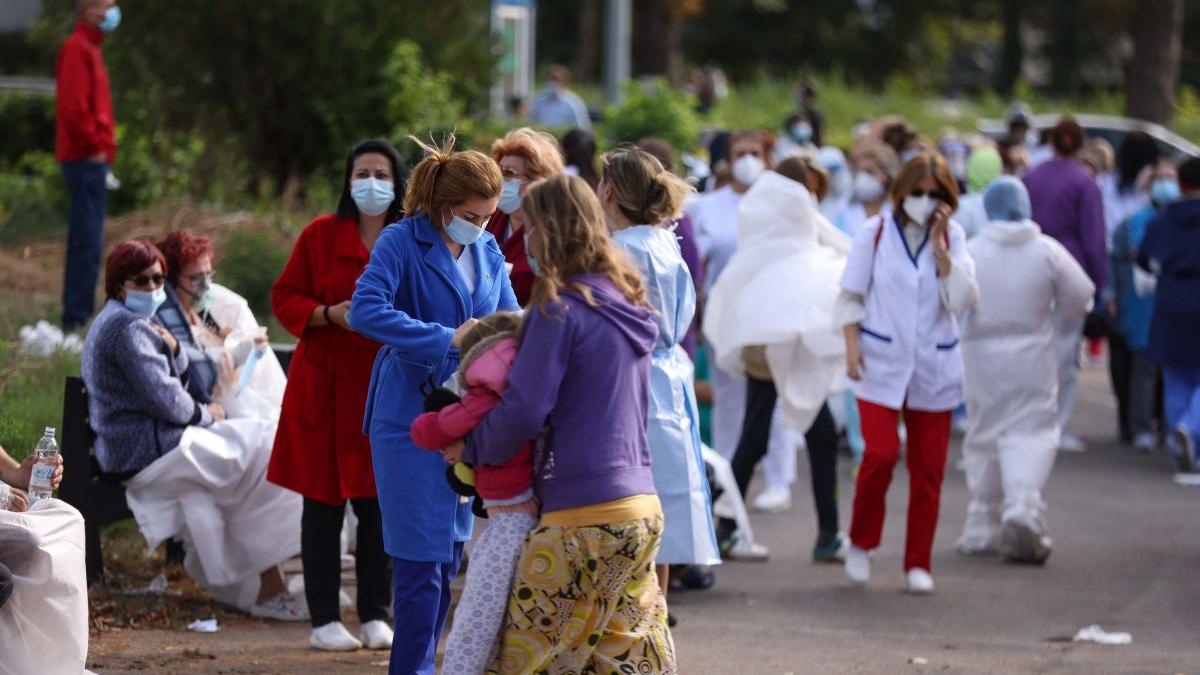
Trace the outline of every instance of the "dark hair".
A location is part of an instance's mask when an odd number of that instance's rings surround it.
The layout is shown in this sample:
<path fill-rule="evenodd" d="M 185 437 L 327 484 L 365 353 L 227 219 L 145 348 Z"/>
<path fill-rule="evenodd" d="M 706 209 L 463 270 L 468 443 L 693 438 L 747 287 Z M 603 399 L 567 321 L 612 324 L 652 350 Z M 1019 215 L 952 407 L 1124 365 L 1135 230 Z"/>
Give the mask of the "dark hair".
<path fill-rule="evenodd" d="M 381 154 L 390 161 L 392 171 L 395 198 L 386 213 L 385 223 L 396 222 L 403 217 L 402 199 L 406 191 L 407 169 L 405 162 L 394 146 L 386 140 L 375 138 L 361 141 L 350 150 L 346 162 L 341 194 L 337 206 L 336 213 L 339 218 L 358 221 L 359 212 L 350 192 L 350 183 L 355 161 L 364 154 Z"/>
<path fill-rule="evenodd" d="M 1073 117 L 1064 116 L 1051 131 L 1051 141 L 1057 153 L 1065 157 L 1073 157 L 1083 146 L 1085 138 L 1083 129 Z"/>
<path fill-rule="evenodd" d="M 105 264 L 105 292 L 108 299 L 117 298 L 125 281 L 157 263 L 161 265 L 165 276 L 170 272 L 164 254 L 146 237 L 139 237 L 119 243 L 110 251 Z"/>
<path fill-rule="evenodd" d="M 576 167 L 580 175 L 594 190 L 600 181 L 595 168 L 595 163 L 597 149 L 595 136 L 590 132 L 581 128 L 573 128 L 565 134 L 561 142 L 565 163 Z"/>
<path fill-rule="evenodd" d="M 163 255 L 165 260 L 165 273 L 169 282 L 173 285 L 178 285 L 179 277 L 183 268 L 192 262 L 206 255 L 212 257 L 214 252 L 210 237 L 203 235 L 194 234 L 185 230 L 176 230 L 168 233 L 156 246 Z"/>
<path fill-rule="evenodd" d="M 1121 192 L 1128 192 L 1134 188 L 1139 174 L 1145 167 L 1157 163 L 1160 154 L 1157 142 L 1145 131 L 1135 130 L 1128 133 L 1122 138 L 1116 153 L 1116 166 L 1119 178 L 1118 185 Z"/>
<path fill-rule="evenodd" d="M 663 166 L 667 171 L 674 171 L 675 165 L 675 159 L 674 150 L 667 141 L 656 137 L 647 137 L 640 140 L 637 145 L 639 149 L 655 157 Z"/>
<path fill-rule="evenodd" d="M 1190 192 L 1200 190 L 1200 157 L 1189 157 L 1180 163 L 1178 169 L 1178 178 L 1181 189 L 1185 192 Z"/>

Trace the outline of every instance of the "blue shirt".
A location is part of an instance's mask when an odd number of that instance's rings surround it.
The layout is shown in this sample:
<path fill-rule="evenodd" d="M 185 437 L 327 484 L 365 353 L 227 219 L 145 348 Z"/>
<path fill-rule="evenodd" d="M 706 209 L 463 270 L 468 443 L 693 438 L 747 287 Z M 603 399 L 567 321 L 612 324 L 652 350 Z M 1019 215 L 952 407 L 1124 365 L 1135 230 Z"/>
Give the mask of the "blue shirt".
<path fill-rule="evenodd" d="M 364 414 L 363 432 L 370 437 L 373 465 L 383 519 L 385 548 L 391 556 L 413 561 L 451 562 L 454 543 L 469 540 L 472 529 L 471 506 L 452 491 L 444 476 L 446 465 L 440 454 L 416 447 L 410 436 L 410 424 L 423 409 L 422 385 L 430 381 L 439 384 L 450 378 L 459 365 L 459 350 L 450 346 L 456 328 L 472 317 L 479 318 L 500 310 L 518 310 L 501 253 L 492 236 L 486 233 L 469 246 L 475 265 L 475 291 L 470 291 L 451 252 L 426 215 L 407 218 L 383 229 L 353 295 L 348 320 L 355 331 L 383 345 L 374 363 Z"/>
<path fill-rule="evenodd" d="M 590 127 L 590 120 L 586 106 L 581 98 L 566 88 L 558 89 L 549 85 L 534 101 L 531 112 L 531 118 L 536 124 L 553 127 L 577 127 L 586 129 Z"/>

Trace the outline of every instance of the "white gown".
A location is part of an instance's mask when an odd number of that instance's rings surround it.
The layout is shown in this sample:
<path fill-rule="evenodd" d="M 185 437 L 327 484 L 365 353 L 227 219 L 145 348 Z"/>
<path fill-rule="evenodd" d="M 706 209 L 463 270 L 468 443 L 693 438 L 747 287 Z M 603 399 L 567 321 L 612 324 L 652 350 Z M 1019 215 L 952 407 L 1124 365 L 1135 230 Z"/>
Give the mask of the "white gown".
<path fill-rule="evenodd" d="M 996 550 L 1002 521 L 1018 519 L 1045 533 L 1042 491 L 1052 469 L 1059 440 L 1058 411 L 1058 361 L 1055 337 L 1056 316 L 1081 319 L 1090 308 L 1095 287 L 1080 266 L 1061 244 L 1043 234 L 1032 220 L 1019 223 L 991 222 L 967 245 L 975 262 L 980 302 L 961 316 L 968 431 L 963 445 L 964 463 L 972 498 L 959 547 L 969 553 Z"/>
<path fill-rule="evenodd" d="M 713 348 L 716 365 L 738 376 L 744 376 L 743 348 L 765 344 L 767 361 L 780 396 L 779 416 L 785 425 L 802 433 L 807 430 L 827 398 L 844 357 L 844 343 L 839 330 L 835 329 L 832 314 L 850 240 L 821 215 L 811 195 L 801 184 L 770 171 L 756 181 L 739 206 L 739 247 L 710 292 L 702 330 Z"/>
<path fill-rule="evenodd" d="M 245 609 L 255 603 L 261 572 L 300 553 L 300 495 L 266 481 L 266 472 L 272 450 L 286 378 L 273 352 L 265 350 L 240 396 L 229 390 L 216 399 L 227 410 L 228 418 L 209 427 L 188 427 L 178 446 L 142 470 L 126 483 L 126 499 L 151 550 L 171 536 L 184 541 L 186 571 L 196 580 L 210 589 L 219 600 Z M 210 313 L 222 329 L 231 329 L 225 343 L 232 346 L 256 335 L 260 328 L 244 299 L 226 288 L 214 284 Z"/>
<path fill-rule="evenodd" d="M 76 509 L 57 499 L 41 499 L 26 513 L 0 512 L 0 561 L 8 566 L 14 577 L 13 593 L 0 612 L 0 675 L 25 675 L 29 673 L 52 673 L 75 674 L 84 672 L 89 640 L 84 524 L 83 518 Z"/>

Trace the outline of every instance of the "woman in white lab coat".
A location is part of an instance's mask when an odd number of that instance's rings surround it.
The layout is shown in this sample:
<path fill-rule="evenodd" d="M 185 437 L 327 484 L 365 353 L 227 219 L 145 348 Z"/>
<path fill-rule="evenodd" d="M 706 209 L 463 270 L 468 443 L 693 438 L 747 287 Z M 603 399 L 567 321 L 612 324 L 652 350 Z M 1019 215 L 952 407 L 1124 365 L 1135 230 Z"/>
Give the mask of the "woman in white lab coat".
<path fill-rule="evenodd" d="M 857 482 L 845 572 L 855 584 L 865 584 L 870 578 L 869 551 L 879 545 L 886 508 L 885 497 L 899 453 L 898 424 L 902 413 L 908 432 L 906 463 L 910 477 L 910 497 L 904 564 L 910 593 L 933 592 L 930 559 L 940 500 L 940 493 L 950 433 L 951 411 L 961 403 L 963 366 L 955 315 L 973 304 L 978 296 L 973 264 L 962 228 L 949 218 L 957 206 L 957 185 L 945 160 L 936 154 L 923 153 L 910 159 L 900 170 L 890 192 L 895 216 L 873 218 L 858 232 L 848 257 L 834 323 L 843 327 L 846 346 L 847 372 L 858 400 L 866 447 Z"/>
<path fill-rule="evenodd" d="M 1083 269 L 1060 243 L 1043 234 L 1032 220 L 1028 193 L 1021 180 L 1004 176 L 993 182 L 982 195 L 989 222 L 967 247 L 976 263 L 976 276 L 983 302 L 964 313 L 962 322 L 968 425 L 963 451 L 968 483 L 972 496 L 958 550 L 966 554 L 1003 552 L 1010 561 L 1041 563 L 1051 554 L 1051 544 L 1044 518 L 1045 505 L 1041 493 L 1053 465 L 1059 440 L 1054 314 L 1081 321 L 1090 309 L 1095 288 Z"/>

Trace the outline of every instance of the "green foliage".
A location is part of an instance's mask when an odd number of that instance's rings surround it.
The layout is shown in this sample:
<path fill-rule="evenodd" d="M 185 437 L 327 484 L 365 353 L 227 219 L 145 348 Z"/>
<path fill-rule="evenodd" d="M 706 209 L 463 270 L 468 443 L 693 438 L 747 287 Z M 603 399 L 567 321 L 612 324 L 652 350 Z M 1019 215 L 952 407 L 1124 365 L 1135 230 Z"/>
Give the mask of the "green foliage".
<path fill-rule="evenodd" d="M 55 102 L 52 94 L 23 92 L 19 91 L 0 91 L 0 122 L 3 126 L 4 133 L 0 134 L 0 170 L 32 150 L 53 150 L 55 142 Z"/>
<path fill-rule="evenodd" d="M 469 138 L 474 126 L 473 120 L 467 116 L 465 101 L 454 96 L 455 78 L 450 74 L 430 68 L 422 57 L 421 49 L 414 41 L 402 40 L 396 44 L 382 71 L 382 77 L 390 92 L 385 103 L 389 121 L 393 124 L 390 136 L 405 157 L 410 167 L 421 159 L 421 150 L 407 137 L 410 133 L 425 141 L 432 139 L 439 141 L 449 131 Z"/>
<path fill-rule="evenodd" d="M 7 243 L 35 236 L 44 237 L 64 230 L 67 198 L 60 165 L 51 152 L 39 150 L 21 155 L 13 164 L 0 168 L 0 243 Z"/>
<path fill-rule="evenodd" d="M 654 136 L 664 139 L 679 151 L 689 151 L 693 149 L 698 139 L 700 124 L 690 97 L 680 92 L 672 90 L 662 82 L 632 83 L 627 87 L 624 102 L 606 111 L 604 126 L 611 146 L 627 143 L 635 143 L 646 136 Z"/>
<path fill-rule="evenodd" d="M 224 245 L 222 253 L 217 261 L 217 277 L 220 283 L 243 296 L 256 316 L 261 319 L 272 315 L 270 289 L 282 271 L 291 252 L 290 246 L 281 246 L 279 240 L 269 232 L 258 230 L 236 230 L 231 232 Z"/>
<path fill-rule="evenodd" d="M 109 193 L 109 213 L 114 215 L 156 202 L 166 197 L 180 196 L 190 191 L 194 183 L 194 173 L 205 149 L 204 139 L 199 135 L 157 128 L 152 124 L 143 124 L 143 115 L 135 113 L 132 120 L 120 123 L 117 130 L 119 145 L 117 158 L 112 168 L 114 174 L 121 182 L 121 189 Z"/>

